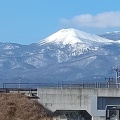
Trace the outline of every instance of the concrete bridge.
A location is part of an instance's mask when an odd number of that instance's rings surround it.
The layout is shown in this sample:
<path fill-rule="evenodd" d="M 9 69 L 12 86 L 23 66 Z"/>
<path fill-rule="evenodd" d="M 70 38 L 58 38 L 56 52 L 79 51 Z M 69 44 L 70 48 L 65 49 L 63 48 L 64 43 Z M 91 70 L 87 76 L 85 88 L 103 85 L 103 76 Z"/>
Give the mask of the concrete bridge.
<path fill-rule="evenodd" d="M 54 112 L 55 118 L 55 119 L 60 120 L 62 119 L 67 120 L 115 120 L 120 120 L 120 85 L 115 83 L 105 82 L 104 83 L 100 82 L 95 82 L 97 83 L 89 83 L 69 84 L 51 84 L 31 83 L 6 83 L 2 86 L 4 86 L 0 91 L 3 92 L 18 92 L 33 95 L 35 95 L 31 97 L 36 97 L 41 99 L 37 100 L 45 107 L 50 110 Z"/>
<path fill-rule="evenodd" d="M 38 87 L 37 92 L 37 96 L 40 98 L 39 101 L 41 103 L 47 108 L 57 114 L 55 115 L 58 116 L 66 116 L 66 119 L 71 116 L 76 120 L 106 120 L 106 106 L 119 106 L 120 104 L 120 89 L 118 85 L 116 87 L 116 84 L 108 84 L 108 83 L 103 85 L 98 84 L 92 85 L 84 85 L 84 87 L 80 85 L 80 86 L 68 86 L 54 87 L 56 86 L 50 87 Z M 119 120 L 120 118 L 119 119 L 120 107 L 117 112 L 110 116 L 112 113 L 108 113 L 107 118 L 107 120 Z M 74 114 L 71 114 L 72 113 Z"/>

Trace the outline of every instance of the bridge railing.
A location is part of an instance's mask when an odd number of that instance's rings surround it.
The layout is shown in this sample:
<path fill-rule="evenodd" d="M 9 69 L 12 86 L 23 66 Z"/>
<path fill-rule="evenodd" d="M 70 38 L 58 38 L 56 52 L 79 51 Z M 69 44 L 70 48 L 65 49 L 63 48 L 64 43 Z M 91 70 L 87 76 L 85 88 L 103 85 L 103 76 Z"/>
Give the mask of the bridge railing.
<path fill-rule="evenodd" d="M 73 82 L 67 82 L 63 81 L 65 82 L 61 81 L 63 82 L 53 83 L 3 83 L 3 88 L 30 88 L 45 87 L 58 87 L 67 88 L 65 87 L 74 88 L 120 88 L 120 84 L 113 83 L 107 82 L 81 82 L 77 83 Z"/>

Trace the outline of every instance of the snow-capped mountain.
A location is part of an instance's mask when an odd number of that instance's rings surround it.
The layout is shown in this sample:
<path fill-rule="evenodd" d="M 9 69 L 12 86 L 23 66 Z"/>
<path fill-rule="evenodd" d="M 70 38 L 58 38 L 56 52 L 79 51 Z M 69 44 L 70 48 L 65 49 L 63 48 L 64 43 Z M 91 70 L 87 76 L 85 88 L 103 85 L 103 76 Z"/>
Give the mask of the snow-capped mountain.
<path fill-rule="evenodd" d="M 46 52 L 47 49 L 47 53 L 51 51 L 52 51 L 53 56 L 59 58 L 63 58 L 63 57 L 67 58 L 67 60 L 70 58 L 74 56 L 76 56 L 87 53 L 91 51 L 95 51 L 99 49 L 101 46 L 109 44 L 115 43 L 115 41 L 110 40 L 97 36 L 98 35 L 88 33 L 74 29 L 70 28 L 71 29 L 63 29 L 57 32 L 50 36 L 45 39 L 38 42 L 38 45 L 44 47 Z M 64 58 L 63 61 L 58 60 L 59 64 L 60 62 L 64 62 L 66 61 Z"/>
<path fill-rule="evenodd" d="M 112 40 L 120 40 L 120 31 L 115 31 L 113 32 L 107 32 L 104 34 L 98 35 L 101 37 L 106 38 Z"/>
<path fill-rule="evenodd" d="M 46 38 L 46 39 L 41 42 L 41 41 L 38 43 L 42 44 L 51 43 L 58 44 L 62 44 L 64 45 L 69 44 L 73 45 L 78 43 L 80 44 L 84 44 L 93 46 L 94 42 L 95 44 L 98 43 L 105 43 L 103 44 L 113 42 L 112 40 L 105 39 L 98 36 L 97 35 L 88 33 L 81 31 L 71 28 L 69 29 L 63 29 Z"/>
<path fill-rule="evenodd" d="M 74 29 L 70 28 L 72 29 L 63 29 L 57 32 L 43 40 L 38 42 L 38 43 L 40 46 L 43 45 L 47 45 L 47 46 L 51 44 L 57 46 L 61 48 L 66 48 L 66 46 L 69 46 L 71 49 L 70 53 L 74 53 L 74 52 L 78 53 L 77 55 L 83 53 L 84 51 L 95 50 L 97 49 L 102 45 L 115 43 L 115 41 L 114 41 L 100 37 L 94 34 L 92 34 L 81 31 Z M 76 56 L 76 54 L 74 55 Z"/>
<path fill-rule="evenodd" d="M 104 76 L 105 77 L 115 76 L 114 75 L 113 71 L 111 71 L 112 67 L 118 66 L 120 63 L 120 42 L 103 38 L 99 36 L 74 29 L 70 28 L 71 29 L 63 29 L 44 39 L 39 41 L 38 43 L 34 43 L 30 45 L 24 45 L 8 43 L 0 43 L 0 67 L 1 83 L 6 82 L 18 82 L 18 78 L 21 77 L 22 82 L 40 82 L 71 81 L 83 81 L 81 80 L 89 81 L 93 81 L 104 80 Z"/>

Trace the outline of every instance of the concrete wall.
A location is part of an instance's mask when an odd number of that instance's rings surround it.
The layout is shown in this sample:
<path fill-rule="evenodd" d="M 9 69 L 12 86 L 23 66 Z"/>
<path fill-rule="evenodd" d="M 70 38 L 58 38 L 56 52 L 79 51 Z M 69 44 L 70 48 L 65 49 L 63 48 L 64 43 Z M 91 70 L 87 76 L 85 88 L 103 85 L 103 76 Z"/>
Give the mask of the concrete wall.
<path fill-rule="evenodd" d="M 41 103 L 49 109 L 53 111 L 53 112 L 57 110 L 85 110 L 91 115 L 93 120 L 105 120 L 105 110 L 97 110 L 97 98 L 98 96 L 103 97 L 120 97 L 120 89 L 114 88 L 115 89 L 111 88 L 38 88 L 37 94 L 40 99 L 39 102 Z"/>

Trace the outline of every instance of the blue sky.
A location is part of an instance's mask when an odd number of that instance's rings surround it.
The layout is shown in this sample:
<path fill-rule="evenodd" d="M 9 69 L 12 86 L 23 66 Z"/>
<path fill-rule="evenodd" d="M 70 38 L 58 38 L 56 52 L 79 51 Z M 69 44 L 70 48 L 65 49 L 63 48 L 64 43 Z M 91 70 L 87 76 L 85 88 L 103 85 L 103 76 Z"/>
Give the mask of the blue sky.
<path fill-rule="evenodd" d="M 23 44 L 29 44 L 38 42 L 38 41 L 47 37 L 57 31 L 61 29 L 68 28 L 73 28 L 81 30 L 86 32 L 98 34 L 110 31 L 120 31 L 120 0 L 0 0 L 0 42 L 9 42 Z"/>

